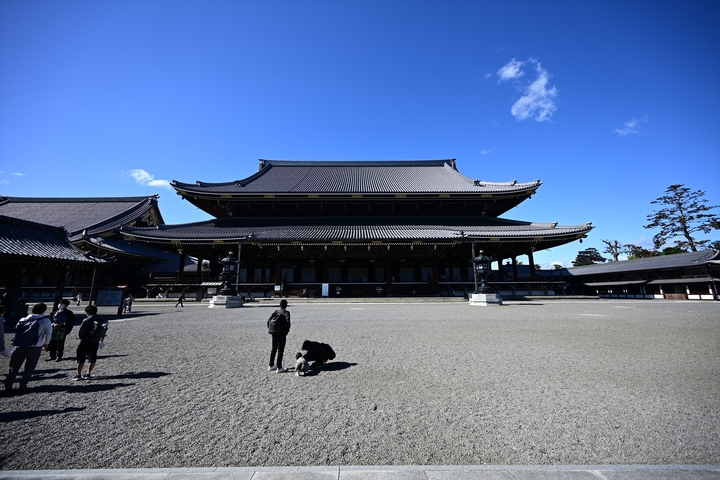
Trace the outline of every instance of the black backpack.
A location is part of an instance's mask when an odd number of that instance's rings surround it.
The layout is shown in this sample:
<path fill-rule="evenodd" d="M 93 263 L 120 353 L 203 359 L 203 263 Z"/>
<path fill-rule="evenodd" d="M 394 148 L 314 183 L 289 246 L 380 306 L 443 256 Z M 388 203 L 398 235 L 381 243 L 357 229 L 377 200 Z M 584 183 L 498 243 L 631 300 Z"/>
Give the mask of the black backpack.
<path fill-rule="evenodd" d="M 83 322 L 78 336 L 83 340 L 91 342 L 100 342 L 105 336 L 107 332 L 107 323 L 97 317 L 92 318 L 88 317 Z M 91 325 L 86 326 L 85 322 L 91 322 Z"/>
<path fill-rule="evenodd" d="M 107 331 L 107 323 L 102 323 L 96 318 L 93 322 L 93 327 L 90 333 L 89 338 L 91 342 L 99 342 L 103 340 L 106 335 Z"/>
<path fill-rule="evenodd" d="M 271 316 L 268 325 L 269 333 L 285 333 L 287 329 L 287 319 L 285 313 L 281 310 L 276 310 Z"/>
<path fill-rule="evenodd" d="M 12 341 L 13 345 L 19 348 L 28 347 L 34 347 L 37 343 L 40 337 L 40 319 L 32 315 L 31 317 L 22 319 L 18 322 L 15 328 L 15 334 Z"/>

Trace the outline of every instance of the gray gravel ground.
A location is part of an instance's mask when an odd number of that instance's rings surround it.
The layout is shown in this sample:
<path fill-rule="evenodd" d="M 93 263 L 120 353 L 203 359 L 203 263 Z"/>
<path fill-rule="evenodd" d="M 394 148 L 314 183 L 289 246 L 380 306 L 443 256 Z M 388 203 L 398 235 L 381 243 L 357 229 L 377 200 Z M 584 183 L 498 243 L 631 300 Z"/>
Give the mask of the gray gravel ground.
<path fill-rule="evenodd" d="M 0 399 L 0 469 L 52 469 L 331 465 L 461 465 L 720 464 L 720 302 L 631 301 L 627 300 L 510 302 L 502 307 L 471 307 L 465 303 L 295 304 L 289 299 L 293 325 L 285 352 L 287 366 L 294 365 L 294 354 L 306 338 L 331 343 L 338 355 L 335 361 L 308 377 L 267 372 L 270 342 L 265 323 L 275 304 L 260 304 L 233 310 L 221 310 L 190 303 L 184 308 L 136 303 L 134 314 L 111 318 L 107 347 L 101 351 L 94 380 L 74 382 L 75 361 L 40 362 L 29 394 Z M 74 358 L 77 326 L 66 345 Z"/>

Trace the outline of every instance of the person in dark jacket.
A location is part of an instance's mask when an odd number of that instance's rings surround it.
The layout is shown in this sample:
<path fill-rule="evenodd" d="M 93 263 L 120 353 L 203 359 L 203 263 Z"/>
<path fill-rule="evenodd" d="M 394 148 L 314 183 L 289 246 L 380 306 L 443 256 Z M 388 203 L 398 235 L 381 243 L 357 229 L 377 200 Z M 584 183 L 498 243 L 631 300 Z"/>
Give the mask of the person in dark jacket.
<path fill-rule="evenodd" d="M 288 371 L 287 368 L 283 368 L 282 363 L 284 350 L 286 342 L 286 338 L 291 326 L 290 317 L 290 313 L 287 309 L 287 300 L 284 299 L 280 301 L 280 309 L 276 310 L 270 317 L 267 322 L 268 332 L 272 337 L 272 342 L 270 359 L 268 371 L 277 370 L 277 373 L 283 373 Z M 274 362 L 277 353 L 277 363 Z"/>
<path fill-rule="evenodd" d="M 58 305 L 58 309 L 52 316 L 52 325 L 53 329 L 52 338 L 48 346 L 49 356 L 45 361 L 61 361 L 64 353 L 65 340 L 75 324 L 76 318 L 74 313 L 68 309 L 70 301 L 66 299 L 62 299 Z"/>
<path fill-rule="evenodd" d="M 313 341 L 305 340 L 302 345 L 302 350 L 305 351 L 303 358 L 308 362 L 313 362 L 312 367 L 325 364 L 329 360 L 333 360 L 336 356 L 334 351 L 330 345 L 323 343 Z"/>
<path fill-rule="evenodd" d="M 92 378 L 91 373 L 96 363 L 99 346 L 107 331 L 108 321 L 97 315 L 97 307 L 94 305 L 90 305 L 85 308 L 87 316 L 82 322 L 79 328 L 78 335 L 80 342 L 77 348 L 77 373 L 72 380 L 88 380 Z M 90 363 L 86 374 L 82 373 L 86 358 L 89 358 Z"/>

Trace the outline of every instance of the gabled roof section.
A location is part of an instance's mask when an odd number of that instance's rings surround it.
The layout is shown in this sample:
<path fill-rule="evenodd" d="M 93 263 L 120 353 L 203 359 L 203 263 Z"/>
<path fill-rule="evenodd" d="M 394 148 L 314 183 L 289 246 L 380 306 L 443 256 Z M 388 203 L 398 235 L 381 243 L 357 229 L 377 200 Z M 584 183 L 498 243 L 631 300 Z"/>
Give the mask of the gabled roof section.
<path fill-rule="evenodd" d="M 95 263 L 106 263 L 103 259 L 87 255 L 69 242 L 64 229 L 18 219 L 0 215 L 0 258 L 6 261 L 15 261 L 60 264 L 85 264 L 91 266 Z"/>
<path fill-rule="evenodd" d="M 0 197 L 0 215 L 16 218 L 51 226 L 62 227 L 67 231 L 69 239 L 74 242 L 81 238 L 84 230 L 87 235 L 98 235 L 116 229 L 123 225 L 138 225 L 149 226 L 164 223 L 158 207 L 158 195 L 147 197 L 73 198 L 9 197 Z"/>
<path fill-rule="evenodd" d="M 568 269 L 567 273 L 574 276 L 578 276 L 642 271 L 653 270 L 672 269 L 698 266 L 716 261 L 720 258 L 720 252 L 712 249 L 702 251 L 676 254 L 622 261 L 574 267 Z"/>
<path fill-rule="evenodd" d="M 542 183 L 538 180 L 526 183 L 510 182 L 487 182 L 466 177 L 458 172 L 455 159 L 436 160 L 356 161 L 305 161 L 267 160 L 261 159 L 259 171 L 250 177 L 232 182 L 218 183 L 197 182 L 193 184 L 172 181 L 172 185 L 180 194 L 223 195 L 263 194 L 282 195 L 305 194 L 415 194 L 466 193 L 470 194 L 485 193 L 490 194 L 517 193 L 536 190 Z"/>

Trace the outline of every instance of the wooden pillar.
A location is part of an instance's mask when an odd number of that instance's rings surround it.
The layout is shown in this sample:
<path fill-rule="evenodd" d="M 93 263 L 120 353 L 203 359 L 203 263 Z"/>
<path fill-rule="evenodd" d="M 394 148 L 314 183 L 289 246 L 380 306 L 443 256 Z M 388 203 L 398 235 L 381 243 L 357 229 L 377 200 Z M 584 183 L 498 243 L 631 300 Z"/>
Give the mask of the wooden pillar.
<path fill-rule="evenodd" d="M 513 277 L 514 281 L 518 281 L 517 257 L 513 255 L 512 259 Z"/>
<path fill-rule="evenodd" d="M 59 303 L 62 299 L 65 286 L 65 279 L 67 271 L 66 267 L 62 266 L 57 269 L 56 287 L 54 299 L 52 308 L 51 313 L 58 309 L 57 308 Z"/>
<path fill-rule="evenodd" d="M 185 260 L 187 256 L 182 250 L 179 250 L 180 257 L 179 262 L 177 276 L 177 282 L 179 283 L 183 283 L 183 279 Z"/>
<path fill-rule="evenodd" d="M 536 274 L 535 268 L 535 264 L 533 255 L 533 251 L 532 250 L 527 254 L 530 266 L 530 270 L 531 278 L 534 278 Z"/>
<path fill-rule="evenodd" d="M 388 253 L 385 258 L 385 266 L 386 286 L 385 291 L 386 289 L 386 295 L 392 295 L 392 278 L 393 278 L 391 257 Z"/>
<path fill-rule="evenodd" d="M 282 282 L 282 259 L 281 255 L 277 254 L 279 255 L 276 257 L 275 268 L 275 285 L 280 285 Z"/>
<path fill-rule="evenodd" d="M 196 272 L 196 283 L 200 284 L 201 282 L 202 284 L 202 268 L 203 260 L 202 256 L 198 256 L 198 262 Z"/>
<path fill-rule="evenodd" d="M 439 262 L 437 253 L 433 253 L 432 258 L 432 277 L 433 275 L 431 288 L 433 294 L 439 294 L 440 292 L 439 279 L 440 275 L 439 266 Z"/>
<path fill-rule="evenodd" d="M 324 255 L 322 259 L 322 262 L 321 283 L 329 283 L 329 259 L 328 255 Z"/>

